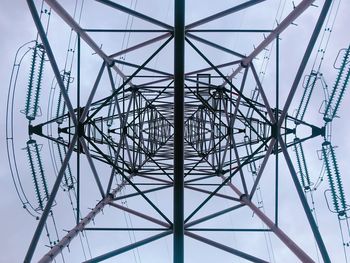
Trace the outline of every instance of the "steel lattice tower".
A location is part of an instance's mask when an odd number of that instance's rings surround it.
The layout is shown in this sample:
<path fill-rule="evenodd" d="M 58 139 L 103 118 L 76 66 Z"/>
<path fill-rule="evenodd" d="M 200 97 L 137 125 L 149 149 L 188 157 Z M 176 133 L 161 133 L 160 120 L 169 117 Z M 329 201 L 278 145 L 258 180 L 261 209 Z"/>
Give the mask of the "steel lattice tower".
<path fill-rule="evenodd" d="M 33 153 L 38 152 L 36 140 L 47 139 L 52 148 L 56 147 L 60 157 L 57 173 L 52 189 L 44 185 L 44 198 L 37 192 L 42 212 L 24 262 L 31 262 L 37 246 L 53 210 L 57 196 L 63 188 L 68 192 L 74 188 L 77 192 L 75 215 L 77 223 L 57 243 L 53 244 L 39 262 L 50 262 L 83 231 L 132 231 L 157 232 L 131 244 L 119 247 L 86 261 L 97 262 L 116 256 L 168 236 L 173 236 L 173 262 L 179 263 L 184 262 L 185 238 L 193 239 L 252 262 L 267 262 L 258 256 L 244 252 L 200 234 L 205 231 L 230 232 L 234 231 L 259 232 L 263 230 L 248 225 L 239 230 L 224 226 L 216 225 L 216 219 L 231 212 L 244 210 L 254 214 L 266 227 L 264 231 L 274 234 L 301 262 L 314 262 L 307 252 L 293 241 L 278 225 L 278 156 L 284 157 L 301 204 L 321 256 L 324 262 L 331 262 L 321 235 L 315 221 L 287 148 L 298 150 L 300 139 L 290 139 L 295 132 L 291 125 L 296 123 L 312 128 L 312 134 L 301 141 L 320 136 L 325 136 L 325 129 L 304 122 L 300 116 L 294 117 L 290 114 L 290 108 L 332 1 L 325 0 L 296 74 L 283 106 L 279 99 L 279 35 L 314 4 L 314 0 L 303 0 L 272 30 L 202 29 L 203 25 L 259 5 L 264 0 L 249 0 L 190 24 L 185 21 L 185 0 L 174 0 L 174 24 L 170 25 L 152 17 L 109 0 L 96 1 L 110 10 L 125 13 L 149 25 L 151 29 L 138 29 L 82 28 L 57 0 L 45 0 L 45 4 L 71 28 L 77 36 L 76 65 L 74 94 L 75 102 L 67 89 L 71 82 L 71 71 L 61 71 L 41 19 L 33 0 L 26 0 L 40 37 L 37 46 L 43 60 L 47 58 L 53 71 L 59 90 L 58 105 L 44 122 L 36 120 L 38 99 L 26 108 L 30 139 L 26 144 L 30 163 L 34 168 Z M 250 34 L 265 33 L 265 38 L 248 54 L 242 54 L 203 37 L 203 33 L 223 34 L 238 33 Z M 275 173 L 272 177 L 276 200 L 275 217 L 271 218 L 253 201 L 265 172 L 265 168 L 270 158 L 275 158 Z M 120 51 L 107 51 L 94 40 L 93 34 L 113 34 L 122 32 L 157 34 L 152 38 L 143 39 L 138 44 Z M 120 210 L 148 222 L 145 226 L 124 228 L 105 226 L 93 227 L 89 225 L 100 212 L 114 209 Z M 259 73 L 254 65 L 254 59 L 273 43 L 274 43 L 276 84 L 271 97 L 259 78 Z M 82 188 L 86 179 L 86 170 L 93 175 L 93 187 L 101 197 L 89 214 L 81 214 L 80 207 L 84 194 Z M 83 47 L 92 49 L 99 61 L 100 68 L 93 83 L 87 84 L 81 76 L 84 60 L 82 53 Z M 119 56 L 136 51 L 139 63 L 129 62 Z M 151 65 L 162 54 L 166 54 L 166 65 L 157 69 Z M 233 59 L 223 64 L 217 64 L 215 60 L 221 54 L 229 54 Z M 161 192 L 163 206 L 159 206 L 148 194 Z M 132 199 L 139 204 L 138 208 L 123 206 L 117 202 Z M 82 157 L 86 158 L 89 169 L 82 167 Z M 81 99 L 81 93 L 88 91 L 86 100 Z M 191 51 L 193 62 L 184 55 Z M 40 160 L 37 175 L 43 171 Z M 228 68 L 234 69 L 230 75 L 225 74 Z M 197 61 L 206 67 L 195 66 Z M 250 94 L 251 87 L 255 87 L 254 94 Z M 155 47 L 150 53 L 149 46 Z M 248 167 L 251 173 L 244 171 Z"/>

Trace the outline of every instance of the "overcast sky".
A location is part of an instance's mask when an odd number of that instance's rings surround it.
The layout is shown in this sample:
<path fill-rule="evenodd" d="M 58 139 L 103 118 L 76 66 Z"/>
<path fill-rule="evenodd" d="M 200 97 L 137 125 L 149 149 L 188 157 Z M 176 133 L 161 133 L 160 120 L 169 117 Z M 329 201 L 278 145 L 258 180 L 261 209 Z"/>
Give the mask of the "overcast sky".
<path fill-rule="evenodd" d="M 2 237 L 0 241 L 0 262 L 21 262 L 28 247 L 37 222 L 26 213 L 17 197 L 8 166 L 6 155 L 5 128 L 6 101 L 7 91 L 15 53 L 20 45 L 35 38 L 36 31 L 26 4 L 24 0 L 1 0 L 0 5 L 0 31 L 2 38 L 0 45 L 0 77 L 2 88 L 2 93 L 0 97 L 1 112 L 0 145 L 1 152 L 0 165 L 0 192 L 2 197 L 0 201 L 0 232 Z M 320 9 L 308 12 L 296 22 L 298 26 L 282 35 L 281 48 L 283 57 L 281 65 L 282 86 L 287 89 L 293 78 L 306 41 Z M 311 255 L 315 256 L 314 244 L 305 218 L 302 214 L 295 192 L 287 192 L 288 184 L 281 194 L 281 200 L 285 202 L 281 209 L 282 225 L 292 237 L 309 250 Z M 343 0 L 340 7 L 337 20 L 334 26 L 334 32 L 329 44 L 323 68 L 326 83 L 332 87 L 337 72 L 332 66 L 339 49 L 347 47 L 350 43 L 350 37 L 348 27 L 350 23 L 350 1 Z M 350 198 L 350 181 L 349 177 L 350 165 L 348 157 L 350 153 L 350 141 L 348 137 L 350 127 L 346 121 L 349 115 L 350 95 L 346 94 L 339 114 L 343 119 L 334 121 L 333 130 L 333 145 L 340 146 L 336 149 L 338 156 L 340 169 L 344 179 L 344 186 L 346 194 Z M 316 198 L 319 202 L 317 206 L 321 231 L 332 258 L 336 262 L 344 262 L 336 216 L 328 211 L 322 192 L 329 187 L 325 181 Z M 192 21 L 227 8 L 240 1 L 217 1 L 214 5 L 210 0 L 198 6 L 198 1 L 190 0 L 187 7 L 187 20 Z M 140 250 L 142 262 L 170 262 L 172 242 L 170 238 L 166 238 L 165 244 L 159 241 L 149 246 L 147 250 Z M 152 0 L 145 1 L 138 0 L 137 10 L 141 10 L 161 20 L 171 23 L 172 19 L 172 1 L 160 1 L 161 5 L 156 6 Z M 195 251 L 207 249 L 206 260 L 210 261 L 219 259 L 223 262 L 242 262 L 236 258 L 232 259 L 228 255 L 191 240 L 187 240 L 188 247 Z M 322 162 L 318 160 L 316 151 L 320 149 L 322 139 L 318 138 L 307 144 L 306 150 L 311 171 L 317 179 Z M 270 10 L 267 4 L 263 6 L 273 14 L 256 9 L 252 14 L 261 14 L 261 19 L 267 27 L 273 25 L 278 1 L 272 0 Z M 295 262 L 288 251 L 273 237 L 277 257 L 275 262 Z M 256 21 L 244 14 L 237 14 L 237 19 L 231 22 L 240 27 L 261 26 L 260 21 Z M 90 64 L 98 58 L 88 57 L 85 70 L 86 76 L 85 82 L 92 81 L 96 75 L 100 61 L 95 65 Z M 320 91 L 312 103 L 314 109 L 307 118 L 312 123 L 321 126 L 320 117 L 315 117 L 323 96 Z M 253 49 L 253 45 L 245 46 L 234 38 L 222 40 L 230 47 L 236 48 L 244 53 Z M 98 11 L 87 18 L 83 13 L 82 21 L 85 26 L 91 26 L 102 17 Z M 229 240 L 235 245 L 242 247 L 249 246 L 249 238 L 242 237 L 246 244 L 238 245 L 240 236 L 223 236 L 222 239 Z M 204 262 L 201 253 L 186 252 L 187 262 Z M 17 151 L 21 165 L 26 161 L 25 151 L 19 149 L 25 148 L 25 136 L 22 136 L 23 143 L 17 146 Z M 67 28 L 59 29 L 52 27 L 52 39 L 58 39 L 61 34 L 67 34 Z M 16 129 L 21 130 L 26 135 L 27 123 L 24 118 L 16 123 Z M 96 255 L 108 251 L 97 243 L 93 249 Z M 101 21 L 102 25 L 119 24 L 109 17 Z M 54 48 L 64 50 L 66 43 L 62 40 L 63 44 L 55 41 Z M 215 23 L 213 27 L 226 26 L 230 19 Z M 91 201 L 83 210 L 88 213 L 88 207 L 94 207 L 96 199 Z M 263 191 L 268 193 L 273 191 L 265 181 Z M 39 242 L 39 251 L 43 253 L 48 249 Z M 62 22 L 54 15 L 52 23 L 56 25 Z M 120 262 L 125 262 L 134 255 L 128 253 L 128 257 L 122 258 Z M 286 12 L 291 10 L 290 1 L 286 1 Z M 154 65 L 161 69 L 162 57 Z M 161 196 L 155 196 L 161 207 L 163 201 Z M 290 179 L 282 179 L 282 183 L 292 184 Z M 263 248 L 256 248 L 258 254 L 266 252 Z M 271 83 L 274 76 L 268 76 L 266 82 Z M 104 42 L 104 49 L 114 48 Z M 266 208 L 269 215 L 273 215 L 273 209 Z M 119 1 L 127 6 L 131 1 Z M 267 193 L 266 203 L 272 203 Z M 159 254 L 159 258 L 154 259 L 155 250 Z M 62 66 L 63 56 L 57 59 Z M 162 251 L 157 251 L 157 244 L 162 247 Z M 324 1 L 316 1 L 316 5 L 321 5 Z M 93 7 L 92 3 L 88 1 L 86 6 Z M 121 18 L 120 24 L 124 25 L 125 19 Z M 64 1 L 67 7 L 71 7 L 68 1 Z M 45 79 L 48 84 L 52 76 Z M 93 53 L 86 48 L 86 54 Z M 60 228 L 70 229 L 70 225 Z M 47 97 L 48 93 L 44 92 L 43 97 Z M 101 42 L 105 41 L 105 37 L 101 37 Z M 27 78 L 26 72 L 24 76 L 25 82 Z M 227 220 L 237 220 L 234 217 Z M 286 93 L 280 95 L 285 98 Z M 50 162 L 44 165 L 51 166 Z M 138 38 L 131 40 L 137 42 Z M 50 64 L 45 64 L 48 69 Z M 43 159 L 48 162 L 48 157 Z M 21 94 L 25 93 L 24 89 Z"/>

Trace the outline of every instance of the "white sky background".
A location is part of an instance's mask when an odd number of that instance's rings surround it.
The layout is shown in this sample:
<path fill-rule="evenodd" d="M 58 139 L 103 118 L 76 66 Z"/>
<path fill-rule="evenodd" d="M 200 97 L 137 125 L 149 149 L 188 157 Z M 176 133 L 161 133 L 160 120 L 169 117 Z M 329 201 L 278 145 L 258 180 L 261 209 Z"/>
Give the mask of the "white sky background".
<path fill-rule="evenodd" d="M 6 95 L 14 57 L 16 51 L 20 45 L 35 38 L 36 30 L 25 1 L 15 0 L 1 0 L 0 5 L 0 31 L 2 38 L 0 45 L 0 59 L 1 63 L 0 78 L 2 85 L 2 94 L 0 98 L 0 105 L 2 105 L 0 134 L 2 139 L 0 143 L 1 154 L 0 163 L 0 192 L 2 197 L 0 201 L 0 232 L 2 237 L 0 241 L 0 262 L 21 262 L 27 249 L 37 222 L 24 211 L 16 195 L 8 167 L 6 153 L 5 132 Z M 350 42 L 348 26 L 350 22 L 350 1 L 343 0 L 328 49 L 326 59 L 323 65 L 325 78 L 328 84 L 332 86 L 337 72 L 331 68 L 338 49 L 347 47 Z M 350 126 L 346 123 L 349 110 L 350 97 L 347 93 L 339 114 L 343 119 L 334 121 L 333 130 L 333 144 L 340 147 L 336 149 L 340 167 L 344 180 L 344 187 L 348 197 L 350 197 L 350 181 L 347 172 L 350 168 L 348 157 L 350 153 L 350 140 L 346 139 L 350 131 Z M 310 240 L 311 233 L 308 229 L 303 236 L 304 231 L 307 227 L 306 219 L 300 214 L 301 208 L 298 203 L 295 193 L 281 192 L 281 202 L 286 201 L 285 205 L 281 207 L 281 212 L 288 220 L 282 221 L 282 229 L 286 229 L 290 235 L 309 249 L 314 250 Z M 330 214 L 320 193 L 320 202 L 318 206 L 320 213 L 320 227 L 330 254 L 334 262 L 343 262 L 342 252 L 340 242 L 336 216 Z M 281 63 L 281 88 L 284 83 L 290 83 L 295 74 L 288 72 L 294 72 L 298 61 L 294 56 L 294 50 L 303 39 L 302 32 L 292 28 L 282 35 L 281 50 L 285 56 Z M 192 21 L 224 9 L 236 1 L 223 1 L 223 8 L 217 3 L 203 6 L 195 12 L 188 12 L 194 9 L 198 1 L 188 1 L 187 18 Z M 318 175 L 321 162 L 316 160 L 316 150 L 320 150 L 321 139 L 318 138 L 304 146 L 310 159 L 309 168 Z M 217 250 L 211 250 L 208 246 L 200 244 L 199 249 L 208 249 L 207 261 L 215 258 L 219 261 L 226 262 L 230 255 L 220 252 L 216 255 Z M 300 25 L 309 23 L 311 27 L 315 21 L 314 13 L 307 13 L 301 18 L 295 22 Z M 157 18 L 171 20 L 163 10 L 155 11 L 153 6 L 149 5 L 146 12 L 153 15 Z M 140 252 L 144 262 L 155 262 L 154 258 L 150 260 L 156 246 L 146 246 L 149 250 Z M 280 248 L 279 259 L 285 262 L 295 262 L 295 258 L 291 259 L 289 253 Z M 187 252 L 188 262 L 204 262 L 200 254 Z M 270 16 L 268 12 L 263 16 L 270 21 L 266 24 L 272 25 L 275 14 Z M 250 27 L 250 20 L 242 15 L 242 26 Z M 305 119 L 311 122 L 321 123 L 318 117 L 308 116 Z M 20 129 L 26 131 L 26 122 L 18 123 Z M 164 258 L 169 261 L 169 252 L 162 251 Z M 171 239 L 167 238 L 167 245 L 171 251 Z M 96 73 L 95 67 L 90 66 L 93 73 L 92 79 Z M 188 240 L 194 246 L 198 246 L 197 241 Z M 291 214 L 287 212 L 294 209 L 299 212 Z M 314 107 L 320 102 L 315 98 Z M 236 42 L 228 46 L 240 46 Z M 39 247 L 41 251 L 45 252 L 46 248 Z M 88 24 L 87 19 L 83 16 L 83 21 Z M 268 214 L 273 214 L 273 210 L 269 209 Z M 305 44 L 299 48 L 304 51 Z M 286 179 L 286 183 L 291 183 L 290 179 Z M 263 188 L 264 191 L 269 192 L 268 188 Z M 286 202 L 293 199 L 297 202 Z M 306 32 L 310 29 L 306 25 Z M 90 207 L 95 206 L 92 201 Z M 61 45 L 65 48 L 66 42 Z M 313 61 L 314 55 L 309 59 Z M 46 69 L 50 67 L 47 62 Z M 324 182 L 325 187 L 329 182 Z M 101 250 L 97 255 L 106 250 Z M 315 255 L 313 250 L 310 255 Z M 318 1 L 319 5 L 324 1 Z M 283 159 L 281 155 L 281 164 Z M 304 36 L 308 39 L 308 35 Z"/>

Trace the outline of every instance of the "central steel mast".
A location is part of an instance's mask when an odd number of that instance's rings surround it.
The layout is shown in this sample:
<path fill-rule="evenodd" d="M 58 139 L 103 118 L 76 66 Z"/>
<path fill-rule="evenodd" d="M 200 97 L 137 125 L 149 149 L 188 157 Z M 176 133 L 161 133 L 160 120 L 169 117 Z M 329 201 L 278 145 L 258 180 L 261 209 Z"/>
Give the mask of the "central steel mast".
<path fill-rule="evenodd" d="M 185 0 L 174 1 L 175 5 L 175 11 L 174 15 L 175 19 L 174 36 L 174 195 L 173 230 L 174 262 L 183 263 L 184 261 L 184 62 L 185 58 L 184 56 L 185 34 Z"/>

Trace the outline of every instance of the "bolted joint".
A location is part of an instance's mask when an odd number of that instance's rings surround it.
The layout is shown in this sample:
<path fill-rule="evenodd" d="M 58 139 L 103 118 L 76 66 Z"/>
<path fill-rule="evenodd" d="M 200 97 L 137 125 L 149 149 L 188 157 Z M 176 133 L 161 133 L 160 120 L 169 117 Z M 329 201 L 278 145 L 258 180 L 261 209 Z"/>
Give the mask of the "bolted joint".
<path fill-rule="evenodd" d="M 108 62 L 107 66 L 108 64 L 108 67 L 112 68 L 115 64 L 115 60 L 110 60 L 112 61 Z"/>
<path fill-rule="evenodd" d="M 278 127 L 278 123 L 277 122 L 271 125 L 271 135 L 272 137 L 277 139 L 277 136 L 279 133 Z"/>
<path fill-rule="evenodd" d="M 113 200 L 114 196 L 113 193 L 109 193 L 106 195 L 106 199 Z"/>
<path fill-rule="evenodd" d="M 244 60 L 243 59 L 240 63 L 241 67 L 243 68 L 247 68 L 249 66 L 249 62 L 248 62 Z"/>
<path fill-rule="evenodd" d="M 123 134 L 127 135 L 128 134 L 128 130 L 126 129 L 129 127 L 125 126 L 123 128 Z"/>
<path fill-rule="evenodd" d="M 42 125 L 38 124 L 40 125 L 32 126 L 34 125 L 29 125 L 28 127 L 28 131 L 29 135 L 36 134 L 40 136 L 42 135 Z"/>
<path fill-rule="evenodd" d="M 83 122 L 79 122 L 77 126 L 78 137 L 83 137 L 85 135 L 84 124 Z"/>
<path fill-rule="evenodd" d="M 248 197 L 247 194 L 243 194 L 245 193 L 241 194 L 239 198 L 241 202 L 245 202 Z"/>
<path fill-rule="evenodd" d="M 321 135 L 323 137 L 325 137 L 326 129 L 325 131 L 325 126 L 320 128 L 315 126 L 312 126 L 312 136 L 315 137 Z"/>

